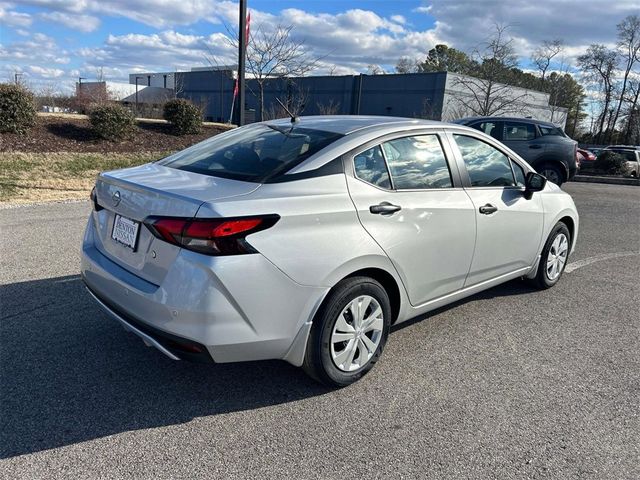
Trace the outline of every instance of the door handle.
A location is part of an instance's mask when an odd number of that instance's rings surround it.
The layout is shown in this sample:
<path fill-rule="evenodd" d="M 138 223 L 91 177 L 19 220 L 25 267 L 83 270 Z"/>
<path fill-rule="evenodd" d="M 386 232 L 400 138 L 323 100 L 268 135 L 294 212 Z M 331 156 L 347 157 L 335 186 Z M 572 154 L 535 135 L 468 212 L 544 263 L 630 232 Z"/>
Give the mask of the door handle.
<path fill-rule="evenodd" d="M 488 215 L 493 213 L 497 211 L 499 209 L 498 208 L 491 204 L 486 204 L 486 205 L 479 207 L 479 212 L 482 214 Z"/>
<path fill-rule="evenodd" d="M 370 206 L 369 209 L 372 214 L 377 214 L 388 215 L 401 210 L 401 206 L 395 205 L 388 202 L 382 202 L 379 204 Z"/>
<path fill-rule="evenodd" d="M 541 145 L 533 144 L 534 145 L 529 145 L 529 148 L 532 149 L 541 149 L 542 147 Z"/>

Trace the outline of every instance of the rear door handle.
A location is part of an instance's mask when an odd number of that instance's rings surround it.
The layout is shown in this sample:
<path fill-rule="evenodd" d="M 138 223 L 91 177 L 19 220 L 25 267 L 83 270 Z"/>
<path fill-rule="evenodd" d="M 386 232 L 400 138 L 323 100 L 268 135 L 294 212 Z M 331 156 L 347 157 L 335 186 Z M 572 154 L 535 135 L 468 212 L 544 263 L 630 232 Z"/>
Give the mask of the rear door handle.
<path fill-rule="evenodd" d="M 540 149 L 543 147 L 540 145 L 532 144 L 534 145 L 529 145 L 529 148 L 532 149 Z"/>
<path fill-rule="evenodd" d="M 395 205 L 388 202 L 382 202 L 379 204 L 370 206 L 369 209 L 372 214 L 377 214 L 388 215 L 401 210 L 401 206 Z"/>
<path fill-rule="evenodd" d="M 479 207 L 479 212 L 482 214 L 488 215 L 493 213 L 497 211 L 499 209 L 498 208 L 491 204 L 486 204 L 486 205 Z"/>

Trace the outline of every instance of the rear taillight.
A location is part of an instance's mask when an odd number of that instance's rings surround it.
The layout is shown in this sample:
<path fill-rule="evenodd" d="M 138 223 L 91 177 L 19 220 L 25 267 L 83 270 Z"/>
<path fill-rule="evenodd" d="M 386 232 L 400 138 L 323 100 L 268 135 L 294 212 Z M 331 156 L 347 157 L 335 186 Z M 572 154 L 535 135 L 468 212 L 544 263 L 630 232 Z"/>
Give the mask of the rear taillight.
<path fill-rule="evenodd" d="M 256 253 L 255 249 L 245 240 L 247 236 L 273 226 L 279 219 L 279 215 L 267 215 L 263 216 L 211 219 L 190 219 L 166 217 L 151 217 L 145 220 L 145 224 L 156 237 L 189 250 L 209 255 L 232 255 Z"/>

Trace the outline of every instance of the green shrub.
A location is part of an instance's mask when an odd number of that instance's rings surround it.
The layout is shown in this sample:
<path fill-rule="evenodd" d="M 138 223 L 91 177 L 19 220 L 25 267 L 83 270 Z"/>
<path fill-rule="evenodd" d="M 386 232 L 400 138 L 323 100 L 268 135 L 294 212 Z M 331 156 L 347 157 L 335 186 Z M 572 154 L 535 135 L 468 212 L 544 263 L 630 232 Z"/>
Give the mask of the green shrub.
<path fill-rule="evenodd" d="M 593 168 L 603 173 L 614 175 L 621 175 L 627 173 L 626 158 L 621 154 L 611 151 L 603 150 L 598 156 L 594 163 Z"/>
<path fill-rule="evenodd" d="M 35 124 L 36 112 L 34 98 L 31 93 L 19 85 L 7 84 L 0 84 L 0 133 L 25 133 L 29 128 Z"/>
<path fill-rule="evenodd" d="M 183 99 L 174 99 L 165 103 L 163 113 L 163 118 L 172 124 L 175 133 L 179 135 L 190 134 L 196 134 L 200 132 L 202 124 L 202 113 L 199 108 L 187 100 Z"/>
<path fill-rule="evenodd" d="M 90 122 L 95 133 L 102 138 L 113 141 L 121 140 L 132 135 L 135 128 L 135 119 L 132 113 L 124 107 L 118 104 L 108 104 L 95 107 L 90 113 Z"/>

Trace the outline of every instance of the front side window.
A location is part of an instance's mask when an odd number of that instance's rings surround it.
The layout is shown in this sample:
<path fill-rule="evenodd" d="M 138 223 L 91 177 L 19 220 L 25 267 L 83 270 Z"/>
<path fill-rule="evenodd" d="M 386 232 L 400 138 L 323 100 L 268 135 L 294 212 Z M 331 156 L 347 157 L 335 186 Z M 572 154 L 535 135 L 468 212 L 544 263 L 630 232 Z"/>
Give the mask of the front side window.
<path fill-rule="evenodd" d="M 376 146 L 358 154 L 354 158 L 354 167 L 356 176 L 366 182 L 379 187 L 389 189 L 391 185 L 383 154 L 380 146 Z"/>
<path fill-rule="evenodd" d="M 533 140 L 535 137 L 535 127 L 533 124 L 514 122 L 510 122 L 506 121 L 504 129 L 504 141 L 522 141 Z"/>
<path fill-rule="evenodd" d="M 454 139 L 462 155 L 472 186 L 477 187 L 489 187 L 514 186 L 515 182 L 509 158 L 501 152 L 492 146 L 476 138 L 458 134 L 453 134 Z"/>
<path fill-rule="evenodd" d="M 499 123 L 492 121 L 482 121 L 471 126 L 478 130 L 499 140 L 500 140 Z"/>
<path fill-rule="evenodd" d="M 259 124 L 254 126 L 239 128 L 213 137 L 172 155 L 158 162 L 160 165 L 207 175 L 259 183 L 291 169 L 341 137 L 342 135 L 326 131 L 295 127 L 279 127 L 272 125 Z"/>
<path fill-rule="evenodd" d="M 382 145 L 393 183 L 394 189 L 422 189 L 449 188 L 453 186 L 451 176 L 443 150 L 437 135 L 421 135 L 396 139 L 383 143 Z"/>

